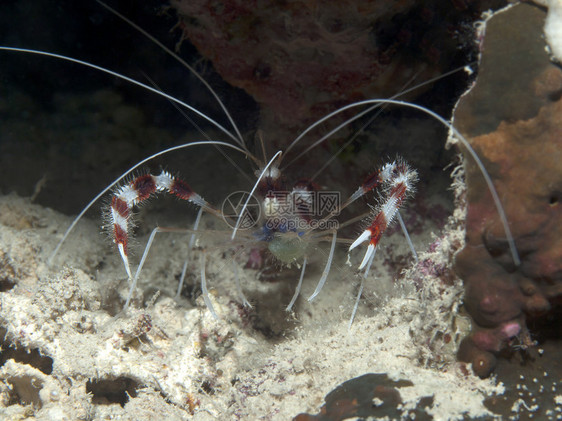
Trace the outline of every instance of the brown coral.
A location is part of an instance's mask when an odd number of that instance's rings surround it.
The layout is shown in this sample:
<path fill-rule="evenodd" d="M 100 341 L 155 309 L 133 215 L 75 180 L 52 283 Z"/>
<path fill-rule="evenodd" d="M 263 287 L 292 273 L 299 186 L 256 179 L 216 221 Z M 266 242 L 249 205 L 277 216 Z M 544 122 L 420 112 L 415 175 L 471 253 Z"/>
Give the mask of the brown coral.
<path fill-rule="evenodd" d="M 521 265 L 516 267 L 510 255 L 502 226 L 484 181 L 470 161 L 467 164 L 468 204 L 467 227 L 467 247 L 456 257 L 456 271 L 466 284 L 465 305 L 475 324 L 472 335 L 462 343 L 459 353 L 461 359 L 473 363 L 473 369 L 481 376 L 486 376 L 494 369 L 495 355 L 516 337 L 525 344 L 532 343 L 525 322 L 531 317 L 540 317 L 552 310 L 562 292 L 562 211 L 559 202 L 562 190 L 562 72 L 548 60 L 541 34 L 544 18 L 544 12 L 525 3 L 494 16 L 488 23 L 479 76 L 475 87 L 460 102 L 455 115 L 455 123 L 470 142 L 484 162 L 493 180 L 506 211 L 521 259 Z"/>

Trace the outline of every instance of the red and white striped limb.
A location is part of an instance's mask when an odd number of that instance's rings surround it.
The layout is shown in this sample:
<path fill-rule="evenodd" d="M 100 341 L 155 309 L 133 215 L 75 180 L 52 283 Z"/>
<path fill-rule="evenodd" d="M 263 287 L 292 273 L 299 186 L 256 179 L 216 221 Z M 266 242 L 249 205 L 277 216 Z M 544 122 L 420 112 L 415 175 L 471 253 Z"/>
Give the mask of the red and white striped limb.
<path fill-rule="evenodd" d="M 359 270 L 363 269 L 371 259 L 375 252 L 381 237 L 396 215 L 400 207 L 408 195 L 414 191 L 414 186 L 417 180 L 417 172 L 409 168 L 407 164 L 401 161 L 395 161 L 384 166 L 376 175 L 377 183 L 371 184 L 382 184 L 385 192 L 382 197 L 384 201 L 378 212 L 371 223 L 367 228 L 350 246 L 349 252 L 364 242 L 370 240 L 364 257 L 359 267 Z M 362 186 L 358 191 L 369 191 Z M 376 176 L 369 176 L 374 180 Z"/>
<path fill-rule="evenodd" d="M 132 215 L 132 207 L 147 199 L 153 194 L 160 192 L 167 192 L 183 200 L 186 200 L 198 206 L 207 210 L 211 210 L 210 206 L 201 196 L 194 192 L 188 184 L 182 180 L 175 177 L 163 170 L 160 175 L 156 175 L 147 174 L 137 177 L 127 184 L 119 188 L 113 195 L 108 213 L 109 221 L 112 225 L 113 229 L 113 240 L 118 249 L 125 266 L 129 278 L 132 279 L 132 275 L 128 259 L 128 242 L 130 223 Z"/>

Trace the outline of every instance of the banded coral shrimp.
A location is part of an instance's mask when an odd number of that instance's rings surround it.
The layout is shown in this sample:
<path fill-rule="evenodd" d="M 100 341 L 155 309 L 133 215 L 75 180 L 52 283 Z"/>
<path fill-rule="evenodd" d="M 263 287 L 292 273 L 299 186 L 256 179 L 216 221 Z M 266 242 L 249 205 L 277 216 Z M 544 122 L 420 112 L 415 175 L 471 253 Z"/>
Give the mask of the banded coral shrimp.
<path fill-rule="evenodd" d="M 342 381 L 368 371 L 391 371 L 395 355 L 400 355 L 400 375 L 411 368 L 403 369 L 405 363 L 414 359 L 411 353 L 406 354 L 413 340 L 407 335 L 408 327 L 404 329 L 403 312 L 408 316 L 420 310 L 418 295 L 410 296 L 411 302 L 401 307 L 395 307 L 391 301 L 384 306 L 374 306 L 372 293 L 385 294 L 381 287 L 380 262 L 384 261 L 383 252 L 399 244 L 406 249 L 404 253 L 410 259 L 403 236 L 398 234 L 383 238 L 372 271 L 376 277 L 368 279 L 365 289 L 367 299 L 363 298 L 354 324 L 353 335 L 344 335 L 345 329 L 333 329 L 336 334 L 330 342 L 320 334 L 331 331 L 333 327 L 346 326 L 359 288 L 359 280 L 352 277 L 349 283 L 329 277 L 324 288 L 313 303 L 309 304 L 305 301 L 312 293 L 319 279 L 326 260 L 329 241 L 323 243 L 315 265 L 311 263 L 307 269 L 308 276 L 304 281 L 302 298 L 295 306 L 297 316 L 302 323 L 303 329 L 280 329 L 272 335 L 264 335 L 270 344 L 281 342 L 280 346 L 266 348 L 258 346 L 265 342 L 260 334 L 254 329 L 237 330 L 232 328 L 228 315 L 217 322 L 213 321 L 204 304 L 198 302 L 198 309 L 183 301 L 181 306 L 172 306 L 169 299 L 158 300 L 154 307 L 144 306 L 136 299 L 127 315 L 127 319 L 133 322 L 138 314 L 144 317 L 138 319 L 145 322 L 140 327 L 144 329 L 132 331 L 136 336 L 128 340 L 119 335 L 121 328 L 126 320 L 122 318 L 110 322 L 114 332 L 102 331 L 103 324 L 92 316 L 93 311 L 83 311 L 78 315 L 87 317 L 85 321 L 78 317 L 79 324 L 73 323 L 69 329 L 84 334 L 69 336 L 66 323 L 75 311 L 61 305 L 66 314 L 62 312 L 56 313 L 57 323 L 52 323 L 48 317 L 42 319 L 36 315 L 41 312 L 48 313 L 52 308 L 41 301 L 41 294 L 36 300 L 38 311 L 34 309 L 30 312 L 26 306 L 8 306 L 10 297 L 22 292 L 16 290 L 6 294 L 0 294 L 2 301 L 2 324 L 6 323 L 5 314 L 11 309 L 10 319 L 22 322 L 17 324 L 18 330 L 10 330 L 12 325 L 8 325 L 10 333 L 15 332 L 24 345 L 30 344 L 54 359 L 56 363 L 56 375 L 68 384 L 70 378 L 75 390 L 81 387 L 100 400 L 105 397 L 99 390 L 105 385 L 116 387 L 115 377 L 123 376 L 125 384 L 140 385 L 155 388 L 156 396 L 147 396 L 152 399 L 163 397 L 169 405 L 187 409 L 184 418 L 188 417 L 188 411 L 207 410 L 218 419 L 233 418 L 255 419 L 263 414 L 264 419 L 286 419 L 307 407 L 314 408 L 326 393 Z M 92 212 L 93 220 L 82 220 L 80 224 L 95 227 L 91 229 L 74 231 L 65 246 L 62 263 L 81 268 L 92 278 L 105 289 L 118 289 L 121 296 L 116 299 L 115 312 L 122 310 L 128 289 L 125 272 L 117 251 L 107 244 L 99 244 L 97 250 L 91 243 L 102 243 L 103 236 L 99 235 L 99 206 Z M 148 289 L 156 287 L 166 295 L 174 296 L 175 291 L 189 241 L 189 235 L 180 234 L 174 238 L 169 234 L 156 239 L 151 255 L 160 257 L 147 261 L 137 291 L 144 291 L 148 300 L 152 294 Z M 299 271 L 287 278 L 287 282 L 272 284 L 257 280 L 257 271 L 248 271 L 242 283 L 246 297 L 257 307 L 262 301 L 267 306 L 271 306 L 278 319 L 287 317 L 283 310 L 291 298 L 299 277 Z M 230 193 L 233 186 L 225 182 L 225 177 L 215 171 L 208 171 L 202 166 L 193 169 L 193 174 L 184 168 L 185 162 L 195 165 L 197 160 L 183 157 L 184 163 L 179 162 L 182 157 L 167 155 L 165 165 L 172 172 L 176 171 L 189 182 L 191 186 L 208 200 L 220 204 L 224 197 L 222 191 L 216 191 L 224 186 L 226 194 Z M 171 214 L 173 218 L 165 219 L 164 214 L 171 202 L 162 205 L 163 198 L 153 202 L 153 207 L 139 218 L 139 231 L 136 235 L 142 245 L 146 241 L 150 230 L 156 223 L 167 226 L 192 226 L 193 221 L 186 219 L 184 213 Z M 230 300 L 240 303 L 232 281 L 213 267 L 207 266 L 208 283 L 215 287 L 218 293 L 216 298 L 218 302 L 217 311 L 222 316 L 221 310 L 231 308 Z M 452 370 L 444 376 L 438 377 L 433 385 L 466 392 L 465 384 L 470 383 L 471 390 L 475 383 L 451 376 Z M 46 320 L 45 326 L 55 332 L 56 346 L 40 342 L 37 338 L 36 332 L 49 331 L 36 329 L 28 335 L 25 327 Z M 132 164 L 128 162 L 118 169 L 112 164 L 106 165 L 113 170 L 106 176 L 99 166 L 94 168 L 87 178 L 92 182 L 102 182 L 106 186 L 107 180 L 98 180 L 104 177 L 113 179 Z M 360 172 L 365 169 L 348 188 L 353 189 L 363 180 L 363 176 L 373 170 L 378 163 L 373 162 L 374 153 L 369 154 L 364 151 L 356 157 L 369 162 L 366 167 L 361 167 Z M 221 258 L 215 236 L 211 242 L 206 257 L 208 265 L 212 264 L 214 259 L 218 262 L 231 262 L 231 256 L 226 254 L 231 247 L 226 248 L 225 259 Z M 417 195 L 409 202 L 415 216 L 420 207 L 417 199 L 430 196 L 423 186 L 425 177 L 422 175 Z M 112 146 L 108 148 L 104 146 L 99 148 L 108 154 L 113 154 L 122 159 L 129 159 L 126 152 L 137 148 Z M 113 105 L 100 101 L 102 105 L 81 106 L 79 112 L 92 107 L 95 114 L 101 115 L 104 108 L 115 110 L 121 104 Z M 306 327 L 309 320 L 318 320 L 322 331 L 312 335 Z M 251 348 L 251 357 L 240 352 L 240 347 L 257 339 L 259 345 Z M 79 362 L 84 361 L 88 366 L 65 368 L 65 361 L 75 359 Z M 68 287 L 68 283 L 57 282 L 52 278 L 48 278 L 56 292 L 64 291 L 61 286 Z M 307 335 L 313 340 L 301 343 L 298 348 L 292 337 L 302 337 L 301 332 Z M 275 407 L 256 410 L 258 404 L 250 405 L 258 400 L 262 402 L 273 403 Z M 329 187 L 336 185 L 329 179 L 338 177 L 325 170 L 324 174 L 328 179 L 321 182 Z M 193 279 L 189 280 L 194 284 L 199 284 L 197 260 L 194 260 Z M 47 189 L 57 183 L 53 178 L 37 196 L 39 202 L 42 194 L 49 196 Z M 364 248 L 352 255 L 356 267 L 360 264 Z M 296 401 L 300 402 L 292 408 L 282 410 L 280 415 L 276 411 L 288 402 Z M 360 228 L 350 226 L 350 233 L 345 237 L 354 238 L 360 234 Z M 94 348 L 81 346 L 89 336 L 97 342 Z M 423 169 L 423 165 L 408 155 L 406 159 L 417 169 Z M 49 233 L 59 241 L 65 226 Z M 233 369 L 226 362 L 236 359 L 241 363 L 241 368 Z M 163 339 L 161 335 L 152 334 L 159 325 L 169 337 Z M 131 400 L 147 399 L 146 393 L 139 389 L 137 398 L 131 396 Z M 355 267 L 349 269 L 341 263 L 343 274 L 355 274 Z M 56 241 L 50 241 L 44 248 L 49 254 L 55 246 Z M 277 288 L 282 284 L 286 284 L 288 293 L 278 294 Z M 82 185 L 81 190 L 90 195 L 95 187 Z M 135 163 L 150 153 L 146 151 L 131 159 Z M 133 131 L 130 124 L 119 131 L 121 135 L 129 130 L 136 134 L 140 131 Z M 208 327 L 217 325 L 221 327 L 228 325 L 230 330 L 213 330 Z M 98 386 L 92 381 L 89 388 L 84 379 L 101 379 Z M 427 244 L 430 239 L 420 241 L 414 237 L 414 242 L 421 250 L 420 243 Z M 97 405 L 98 414 L 102 411 L 103 407 L 117 407 L 121 405 Z M 416 382 L 421 371 L 414 371 L 410 378 Z M 159 317 L 156 310 L 169 313 L 169 318 Z M 80 138 L 71 129 L 66 135 L 73 138 Z M 105 163 L 98 155 L 93 157 L 92 162 Z M 264 318 L 265 310 L 256 309 L 259 318 Z M 332 268 L 333 277 L 338 275 L 338 268 L 335 264 Z M 150 326 L 150 319 L 146 315 L 152 316 L 153 330 L 145 333 Z M 88 196 L 76 207 L 80 208 L 92 197 Z M 239 173 L 229 166 L 228 173 L 234 176 Z M 154 172 L 159 173 L 158 163 L 150 166 Z M 280 335 L 274 335 L 280 331 L 288 336 L 279 341 Z M 142 134 L 151 135 L 146 126 L 140 126 L 146 129 L 141 130 Z M 81 168 L 89 168 L 79 159 L 77 165 Z M 88 280 L 86 276 L 75 278 L 87 284 Z M 41 112 L 37 112 L 34 116 L 37 122 L 41 119 Z M 124 410 L 133 411 L 133 405 L 126 404 Z M 310 159 L 298 166 L 306 169 Z M 406 213 L 407 224 L 411 228 L 410 215 Z M 268 157 L 272 156 L 276 149 L 269 148 Z M 43 134 L 49 134 L 46 124 L 42 129 Z M 111 276 L 121 283 L 111 282 L 107 279 Z M 67 201 L 72 193 L 61 194 Z M 67 352 L 59 352 L 68 349 L 74 350 L 77 346 L 79 351 Z M 320 156 L 319 161 L 325 160 L 330 154 Z M 110 310 L 107 304 L 103 309 L 104 314 Z M 171 257 L 170 250 L 175 250 L 178 254 Z M 280 302 L 276 307 L 270 304 L 276 300 Z M 197 259 L 201 254 L 198 250 L 193 257 Z M 334 317 L 330 317 L 329 309 L 336 313 Z M 394 150 L 387 153 L 392 160 Z M 206 339 L 209 346 L 200 346 Z M 315 400 L 312 404 L 308 403 L 310 396 Z M 346 246 L 341 251 L 345 259 Z M 379 162 L 383 164 L 385 151 Z M 127 388 L 122 394 L 132 393 Z M 432 176 L 431 181 L 436 185 L 436 179 Z M 433 371 L 432 375 L 439 376 L 439 372 Z M 195 178 L 200 175 L 202 184 Z M 210 397 L 201 391 L 214 394 Z M 63 180 L 75 180 L 69 176 Z M 194 216 L 195 208 L 189 208 Z M 141 256 L 138 251 L 134 260 Z M 18 303 L 26 304 L 25 298 Z M 157 151 L 165 147 L 158 145 Z M 241 316 L 241 320 L 247 320 L 246 316 Z M 405 336 L 404 342 L 397 341 Z M 70 349 L 68 337 L 72 340 Z M 50 115 L 49 121 L 56 120 Z M 292 176 L 290 167 L 287 174 Z M 170 115 L 175 112 L 170 107 Z M 88 117 L 84 117 L 81 121 L 87 121 Z M 239 262 L 241 270 L 244 262 Z M 431 303 L 421 301 L 423 305 Z M 332 352 L 339 348 L 339 353 Z M 233 415 L 225 418 L 224 414 Z M 244 188 L 252 184 L 248 182 Z M 428 312 L 429 317 L 435 315 Z M 283 354 L 279 351 L 288 350 Z M 397 325 L 400 329 L 392 328 Z M 318 267 L 314 273 L 314 266 Z M 223 407 L 219 406 L 226 401 Z M 204 365 L 209 360 L 210 364 Z"/>
<path fill-rule="evenodd" d="M 193 184 L 192 178 L 188 177 L 186 177 L 186 181 L 190 184 Z M 218 183 L 216 182 L 214 183 L 210 183 L 214 188 Z M 208 196 L 206 194 L 202 193 L 204 196 Z M 196 191 L 200 191 L 200 189 L 196 189 Z M 169 167 L 170 165 L 171 164 L 166 165 Z M 191 161 L 193 162 L 193 158 Z M 208 173 L 207 176 L 208 178 Z M 329 254 L 328 252 L 327 254 Z M 374 105 L 374 102 L 373 103 Z"/>

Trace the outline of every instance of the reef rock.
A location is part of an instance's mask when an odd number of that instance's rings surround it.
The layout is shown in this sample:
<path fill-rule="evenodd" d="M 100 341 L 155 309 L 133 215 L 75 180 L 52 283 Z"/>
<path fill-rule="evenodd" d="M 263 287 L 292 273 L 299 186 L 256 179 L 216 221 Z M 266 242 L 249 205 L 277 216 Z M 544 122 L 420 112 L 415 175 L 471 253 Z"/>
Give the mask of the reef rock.
<path fill-rule="evenodd" d="M 268 133 L 268 140 L 273 140 L 280 146 L 287 134 L 300 131 L 313 121 L 348 103 L 364 99 L 389 97 L 420 81 L 426 81 L 465 61 L 466 48 L 471 48 L 472 22 L 479 18 L 482 10 L 498 6 L 502 0 L 486 0 L 447 2 L 418 2 L 411 0 L 398 2 L 333 0 L 321 2 L 294 1 L 290 2 L 230 1 L 218 3 L 207 0 L 172 0 L 170 5 L 178 11 L 182 36 L 190 41 L 204 57 L 210 60 L 221 77 L 230 84 L 243 89 L 255 99 L 261 108 L 260 128 Z"/>
<path fill-rule="evenodd" d="M 529 330 L 530 322 L 553 316 L 562 295 L 562 164 L 562 70 L 550 61 L 542 36 L 545 14 L 543 10 L 528 4 L 519 4 L 493 16 L 487 23 L 479 73 L 475 86 L 461 98 L 454 116 L 454 124 L 469 141 L 489 172 L 505 210 L 521 261 L 520 265 L 516 264 L 509 250 L 505 232 L 485 182 L 471 158 L 466 157 L 467 201 L 466 247 L 457 255 L 455 269 L 465 284 L 465 306 L 473 321 L 473 331 L 460 346 L 459 359 L 472 363 L 475 374 L 485 377 L 493 370 L 498 353 L 511 346 L 526 347 L 533 343 Z"/>

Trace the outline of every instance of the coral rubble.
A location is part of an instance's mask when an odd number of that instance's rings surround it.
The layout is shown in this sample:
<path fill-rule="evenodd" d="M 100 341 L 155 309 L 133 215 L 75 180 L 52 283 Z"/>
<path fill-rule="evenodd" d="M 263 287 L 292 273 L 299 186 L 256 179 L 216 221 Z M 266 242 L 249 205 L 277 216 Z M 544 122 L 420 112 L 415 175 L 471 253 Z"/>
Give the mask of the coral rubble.
<path fill-rule="evenodd" d="M 553 313 L 562 293 L 562 210 L 560 204 L 562 189 L 562 70 L 550 61 L 545 49 L 542 31 L 545 15 L 539 8 L 526 4 L 520 4 L 495 15 L 487 22 L 479 74 L 475 86 L 461 99 L 455 112 L 454 123 L 469 140 L 490 173 L 506 212 L 522 262 L 518 267 L 509 252 L 506 236 L 484 180 L 471 160 L 467 158 L 468 205 L 466 247 L 457 255 L 455 269 L 465 284 L 465 306 L 473 320 L 473 333 L 460 344 L 459 359 L 472 363 L 474 371 L 481 376 L 488 376 L 494 368 L 497 354 L 511 345 L 527 346 L 533 343 L 528 327 L 529 321 Z"/>
<path fill-rule="evenodd" d="M 419 254 L 429 272 L 418 280 L 425 283 L 423 298 L 417 290 L 388 292 L 386 303 L 366 317 L 358 317 L 350 333 L 347 325 L 352 298 L 349 283 L 330 279 L 330 288 L 313 304 L 289 317 L 280 309 L 273 311 L 279 323 L 297 316 L 299 325 L 272 336 L 258 309 L 281 301 L 277 283 L 262 283 L 239 264 L 239 273 L 245 273 L 244 290 L 257 309 L 244 309 L 237 303 L 234 274 L 226 269 L 236 263 L 220 249 L 208 254 L 208 275 L 220 292 L 210 295 L 221 320 L 214 320 L 200 298 L 191 303 L 183 299 L 180 305 L 165 295 L 175 287 L 182 261 L 170 258 L 169 250 L 176 246 L 181 257 L 183 246 L 163 238 L 165 248 L 156 247 L 144 276 L 163 293 L 158 299 L 136 295 L 128 315 L 112 316 L 121 310 L 128 287 L 119 259 L 103 244 L 96 221 L 82 221 L 58 259 L 66 266 L 49 268 L 45 260 L 71 219 L 14 195 L 0 196 L 0 263 L 2 286 L 0 293 L 0 419 L 21 419 L 28 417 L 51 420 L 152 419 L 260 419 L 287 420 L 300 413 L 317 414 L 326 394 L 340 383 L 349 388 L 350 393 L 334 392 L 326 403 L 331 408 L 369 386 L 380 407 L 374 414 L 386 413 L 399 416 L 424 412 L 435 418 L 492 416 L 483 405 L 484 398 L 504 392 L 503 386 L 472 376 L 453 360 L 458 326 L 453 308 L 461 291 L 460 283 L 444 288 L 440 281 L 432 282 L 434 275 L 428 259 L 438 264 L 462 238 L 461 228 L 442 239 L 431 255 Z M 364 391 L 359 407 L 349 406 L 349 413 L 365 414 L 369 390 Z M 384 293 L 381 276 L 376 278 L 377 293 Z M 306 282 L 304 289 L 311 293 L 315 283 Z M 159 283 L 169 275 L 174 285 Z M 201 253 L 193 252 L 194 265 Z M 414 282 L 396 281 L 405 287 Z M 364 374 L 370 372 L 385 373 L 377 376 Z M 258 328 L 254 320 L 261 317 Z"/>

